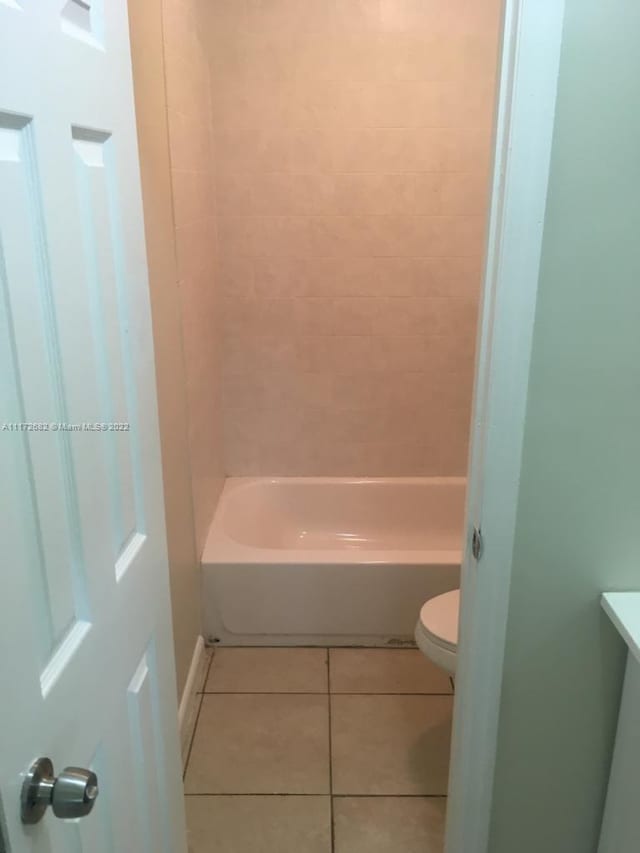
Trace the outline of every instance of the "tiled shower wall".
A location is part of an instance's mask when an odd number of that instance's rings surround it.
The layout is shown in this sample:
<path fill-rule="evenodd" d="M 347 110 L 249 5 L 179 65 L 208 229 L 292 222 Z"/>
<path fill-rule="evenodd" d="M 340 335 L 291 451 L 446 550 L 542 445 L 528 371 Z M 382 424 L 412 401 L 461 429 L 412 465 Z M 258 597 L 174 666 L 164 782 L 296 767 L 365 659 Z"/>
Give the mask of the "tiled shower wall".
<path fill-rule="evenodd" d="M 203 23 L 200 17 L 199 0 L 163 0 L 163 22 L 167 108 L 175 232 L 187 397 L 191 481 L 197 550 L 200 554 L 224 479 L 222 436 L 220 366 L 220 301 L 216 271 L 216 229 L 214 196 L 211 106 L 208 60 L 202 43 Z"/>
<path fill-rule="evenodd" d="M 224 294 L 223 364 L 226 470 L 231 475 L 355 475 L 460 474 L 465 469 L 472 382 L 475 330 L 481 272 L 500 2 L 490 0 L 209 0 L 207 35 L 212 87 L 220 286 Z"/>

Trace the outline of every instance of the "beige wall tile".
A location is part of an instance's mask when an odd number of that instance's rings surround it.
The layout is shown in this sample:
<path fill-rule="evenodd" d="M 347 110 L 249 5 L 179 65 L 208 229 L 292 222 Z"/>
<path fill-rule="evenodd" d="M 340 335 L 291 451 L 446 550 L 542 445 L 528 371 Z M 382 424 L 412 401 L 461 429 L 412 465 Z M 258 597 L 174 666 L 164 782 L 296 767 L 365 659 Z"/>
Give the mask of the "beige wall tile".
<path fill-rule="evenodd" d="M 169 134 L 171 149 L 171 161 L 173 170 L 188 171 L 211 171 L 211 132 L 205 120 L 203 123 L 201 116 L 183 113 L 172 108 L 168 108 Z"/>
<path fill-rule="evenodd" d="M 229 296 L 240 296 L 253 294 L 255 286 L 254 278 L 255 274 L 255 260 L 249 257 L 233 255 L 226 255 L 218 258 L 218 264 L 217 269 L 219 285 L 222 294 Z M 274 291 L 273 296 L 280 295 Z"/>
<path fill-rule="evenodd" d="M 162 0 L 164 27 L 164 51 L 174 224 L 183 347 L 186 378 L 186 399 L 189 422 L 188 430 L 196 551 L 199 559 L 224 478 L 222 411 L 220 310 L 216 269 L 217 257 L 217 225 L 214 202 L 214 160 L 212 144 L 212 119 L 208 59 L 202 41 L 203 25 L 202 8 L 196 0 Z"/>
<path fill-rule="evenodd" d="M 215 213 L 213 188 L 210 171 L 182 171 L 174 170 L 173 177 L 173 195 L 175 226 L 179 228 L 212 219 Z"/>
<path fill-rule="evenodd" d="M 329 29 L 331 21 L 330 10 L 331 3 L 309 3 L 304 0 L 246 0 L 247 12 L 246 26 L 250 32 L 269 33 L 287 33 L 296 34 L 300 32 L 315 32 Z"/>
<path fill-rule="evenodd" d="M 482 267 L 500 6 L 500 0 L 345 0 L 317 4 L 311 0 L 249 0 L 241 4 L 209 0 L 204 40 L 211 76 L 219 266 L 215 275 L 224 299 L 222 368 L 224 375 L 226 467 L 229 474 L 453 474 L 465 471 L 477 307 Z M 197 58 L 182 57 L 184 78 L 171 89 L 183 105 L 170 119 L 176 151 L 175 172 L 195 169 L 186 162 L 201 162 L 209 134 L 193 105 L 202 86 Z M 197 277 L 204 261 L 197 250 L 199 226 L 207 211 L 196 177 L 188 176 L 176 202 L 184 269 Z M 187 22 L 178 22 L 171 40 L 172 57 L 194 41 L 194 28 Z"/>

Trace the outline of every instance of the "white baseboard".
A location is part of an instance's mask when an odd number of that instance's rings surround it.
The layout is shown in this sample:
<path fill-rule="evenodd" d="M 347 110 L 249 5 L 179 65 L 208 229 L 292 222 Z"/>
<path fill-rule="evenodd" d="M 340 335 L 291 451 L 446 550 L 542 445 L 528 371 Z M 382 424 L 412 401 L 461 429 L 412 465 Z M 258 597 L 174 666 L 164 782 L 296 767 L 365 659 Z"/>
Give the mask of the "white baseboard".
<path fill-rule="evenodd" d="M 203 636 L 198 636 L 195 646 L 187 678 L 180 702 L 178 713 L 178 719 L 183 765 L 186 760 L 188 750 L 196 723 L 200 698 L 200 694 L 204 688 L 204 681 L 206 677 L 209 654 L 205 646 Z"/>

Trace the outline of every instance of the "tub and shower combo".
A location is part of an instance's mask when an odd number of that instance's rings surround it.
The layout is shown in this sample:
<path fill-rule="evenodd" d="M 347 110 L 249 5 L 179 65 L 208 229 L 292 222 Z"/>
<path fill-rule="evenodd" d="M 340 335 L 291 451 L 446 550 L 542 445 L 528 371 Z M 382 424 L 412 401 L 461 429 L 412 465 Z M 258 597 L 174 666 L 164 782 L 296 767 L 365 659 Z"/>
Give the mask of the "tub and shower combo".
<path fill-rule="evenodd" d="M 459 586 L 463 533 L 465 478 L 396 478 L 374 479 L 319 478 L 229 478 L 226 483 L 211 526 L 203 557 L 205 629 L 208 642 L 232 645 L 345 645 L 396 646 L 412 644 L 414 628 L 421 605 L 428 599 Z"/>

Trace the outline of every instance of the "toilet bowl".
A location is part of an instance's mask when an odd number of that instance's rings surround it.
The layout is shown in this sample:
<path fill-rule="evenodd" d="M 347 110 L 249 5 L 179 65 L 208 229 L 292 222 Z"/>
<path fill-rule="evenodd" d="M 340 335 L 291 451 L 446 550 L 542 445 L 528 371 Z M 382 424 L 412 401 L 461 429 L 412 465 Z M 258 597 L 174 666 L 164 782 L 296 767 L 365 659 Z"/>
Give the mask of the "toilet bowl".
<path fill-rule="evenodd" d="M 427 601 L 422 607 L 415 631 L 415 639 L 420 650 L 437 665 L 452 674 L 456 672 L 460 594 L 460 589 L 437 596 Z"/>

